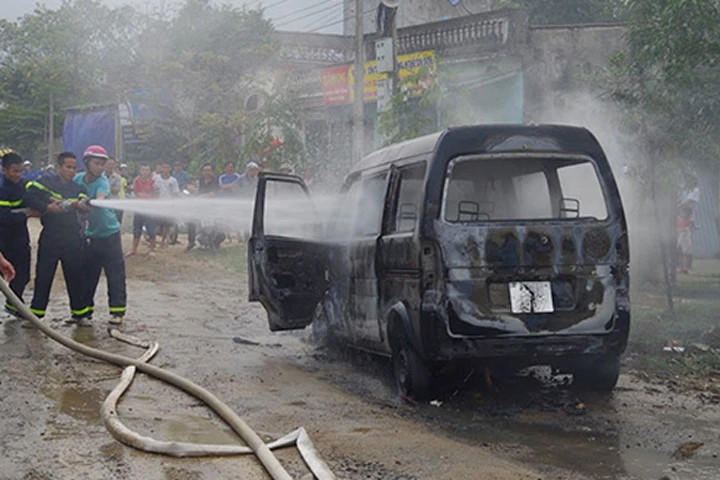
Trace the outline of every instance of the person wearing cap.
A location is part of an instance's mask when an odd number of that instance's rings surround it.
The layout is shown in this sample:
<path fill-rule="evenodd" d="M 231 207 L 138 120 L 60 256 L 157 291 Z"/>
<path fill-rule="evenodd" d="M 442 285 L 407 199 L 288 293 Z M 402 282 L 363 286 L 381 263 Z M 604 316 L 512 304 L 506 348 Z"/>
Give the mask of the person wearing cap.
<path fill-rule="evenodd" d="M 259 178 L 259 174 L 261 170 L 260 166 L 255 162 L 250 161 L 247 165 L 244 173 L 241 175 L 238 183 L 241 190 L 241 193 L 250 195 L 254 194 L 255 189 L 257 186 Z"/>
<path fill-rule="evenodd" d="M 94 309 L 94 298 L 101 274 L 104 269 L 108 286 L 109 308 L 111 316 L 110 323 L 117 324 L 121 323 L 126 312 L 126 282 L 124 256 L 121 241 L 120 224 L 114 212 L 110 209 L 93 206 L 89 211 L 85 235 L 88 240 L 85 271 L 86 279 L 86 302 L 92 313 Z M 101 200 L 110 198 L 110 185 L 108 179 L 103 175 L 108 157 L 107 151 L 100 145 L 88 146 L 83 155 L 86 171 L 76 175 L 75 182 L 86 187 L 90 198 Z"/>
<path fill-rule="evenodd" d="M 124 192 L 123 190 L 124 197 L 121 198 L 132 197 L 133 195 L 133 181 L 128 170 L 128 165 L 125 163 L 121 163 L 119 168 L 119 172 L 122 178 L 125 180 L 124 185 Z"/>
<path fill-rule="evenodd" d="M 16 153 L 12 152 L 3 155 L 2 160 L 3 183 L 0 187 L 0 251 L 14 266 L 16 273 L 14 278 L 10 283 L 11 290 L 22 300 L 25 288 L 30 279 L 31 255 L 30 238 L 27 223 L 28 217 L 39 217 L 41 213 L 36 210 L 19 211 L 27 206 L 25 199 L 27 181 L 22 178 L 24 166 L 22 157 Z M 18 309 L 6 301 L 5 306 L 5 312 L 19 317 Z"/>
<path fill-rule="evenodd" d="M 33 296 L 30 309 L 39 319 L 45 316 L 51 290 L 58 264 L 61 263 L 69 299 L 71 314 L 70 322 L 77 323 L 91 315 L 90 308 L 86 302 L 86 291 L 84 256 L 85 241 L 80 222 L 80 214 L 88 210 L 83 204 L 83 200 L 88 198 L 86 187 L 73 181 L 76 174 L 77 159 L 73 152 L 63 152 L 57 156 L 58 174 L 50 176 L 46 175 L 29 184 L 26 195 L 26 203 L 43 214 L 41 220 L 43 228 L 39 236 Z"/>
<path fill-rule="evenodd" d="M 33 181 L 37 179 L 40 173 L 34 170 L 32 164 L 29 160 L 25 160 L 23 163 L 22 179 L 26 181 Z"/>

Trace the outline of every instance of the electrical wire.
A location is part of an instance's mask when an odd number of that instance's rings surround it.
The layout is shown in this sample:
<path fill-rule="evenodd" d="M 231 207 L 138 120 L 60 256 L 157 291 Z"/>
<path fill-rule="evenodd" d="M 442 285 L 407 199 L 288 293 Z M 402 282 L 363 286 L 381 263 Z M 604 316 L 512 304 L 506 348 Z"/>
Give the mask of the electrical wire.
<path fill-rule="evenodd" d="M 329 23 L 304 32 L 305 33 L 312 33 L 342 23 L 355 17 L 355 13 L 347 16 L 340 20 Z M 372 13 L 376 13 L 376 8 L 372 8 L 364 12 L 363 11 L 363 16 Z"/>
<path fill-rule="evenodd" d="M 280 20 L 286 19 L 290 17 L 294 17 L 296 18 L 291 18 L 282 23 L 291 22 L 324 12 L 327 7 L 320 9 L 300 17 L 295 17 L 295 16 L 324 5 L 332 2 L 336 2 L 339 0 L 323 0 L 313 4 L 306 7 L 275 18 L 274 19 L 276 22 Z M 340 4 L 342 4 L 342 0 L 341 0 Z"/>
<path fill-rule="evenodd" d="M 328 21 L 330 18 L 338 16 L 338 14 L 342 14 L 342 9 L 343 5 L 341 4 L 329 8 L 329 13 L 301 27 L 300 30 L 304 31 L 318 24 L 322 24 L 322 22 Z"/>
<path fill-rule="evenodd" d="M 268 10 L 266 9 L 272 8 L 276 6 L 280 5 L 287 2 L 289 0 L 280 0 L 267 6 L 264 6 L 263 9 Z"/>

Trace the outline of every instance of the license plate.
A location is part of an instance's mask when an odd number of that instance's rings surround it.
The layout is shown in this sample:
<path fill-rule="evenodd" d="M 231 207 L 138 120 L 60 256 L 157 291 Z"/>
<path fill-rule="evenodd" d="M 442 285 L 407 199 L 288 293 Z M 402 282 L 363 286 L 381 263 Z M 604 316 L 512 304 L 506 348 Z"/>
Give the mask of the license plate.
<path fill-rule="evenodd" d="M 511 309 L 513 313 L 550 313 L 554 312 L 551 286 L 550 282 L 511 282 L 509 286 L 511 305 Z"/>

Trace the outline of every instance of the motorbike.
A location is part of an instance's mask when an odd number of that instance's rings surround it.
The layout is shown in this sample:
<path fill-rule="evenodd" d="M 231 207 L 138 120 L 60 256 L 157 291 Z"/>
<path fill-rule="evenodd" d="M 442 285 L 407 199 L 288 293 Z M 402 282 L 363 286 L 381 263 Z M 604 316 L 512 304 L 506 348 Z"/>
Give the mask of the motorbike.
<path fill-rule="evenodd" d="M 199 229 L 197 239 L 198 244 L 203 248 L 211 250 L 218 250 L 227 237 L 225 233 L 215 222 L 204 220 L 199 222 Z"/>

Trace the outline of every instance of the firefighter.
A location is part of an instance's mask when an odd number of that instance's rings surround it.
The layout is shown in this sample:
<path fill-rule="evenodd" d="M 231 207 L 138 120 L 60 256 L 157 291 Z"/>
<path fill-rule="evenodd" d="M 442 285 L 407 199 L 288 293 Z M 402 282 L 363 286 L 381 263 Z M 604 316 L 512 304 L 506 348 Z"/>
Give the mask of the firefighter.
<path fill-rule="evenodd" d="M 86 294 L 86 304 L 92 313 L 94 306 L 94 298 L 101 273 L 105 271 L 108 286 L 109 308 L 111 316 L 110 324 L 121 324 L 126 311 L 126 283 L 124 257 L 121 240 L 120 225 L 114 212 L 108 208 L 91 207 L 85 232 L 88 242 L 85 258 Z M 108 179 L 103 174 L 108 157 L 107 151 L 101 146 L 93 145 L 86 149 L 82 157 L 87 171 L 77 174 L 74 181 L 86 188 L 90 199 L 110 199 L 110 187 Z"/>
<path fill-rule="evenodd" d="M 57 174 L 43 177 L 28 184 L 26 198 L 27 205 L 41 212 L 43 229 L 39 237 L 34 291 L 30 310 L 40 318 L 45 316 L 48 301 L 58 262 L 62 262 L 62 269 L 67 288 L 70 303 L 71 319 L 67 322 L 82 324 L 84 319 L 90 320 L 91 310 L 86 299 L 83 258 L 85 241 L 79 217 L 79 209 L 83 209 L 83 201 L 87 198 L 87 188 L 73 181 L 76 174 L 76 156 L 71 152 L 62 152 L 57 158 Z"/>
<path fill-rule="evenodd" d="M 14 267 L 16 272 L 14 279 L 9 283 L 13 292 L 22 300 L 25 288 L 30 278 L 30 266 L 31 258 L 30 241 L 27 223 L 28 217 L 39 217 L 41 212 L 31 209 L 25 210 L 26 206 L 24 200 L 27 182 L 22 179 L 23 169 L 23 158 L 13 151 L 2 156 L 2 165 L 3 181 L 0 187 L 0 251 Z M 20 316 L 17 308 L 5 301 L 5 311 L 15 316 Z"/>

